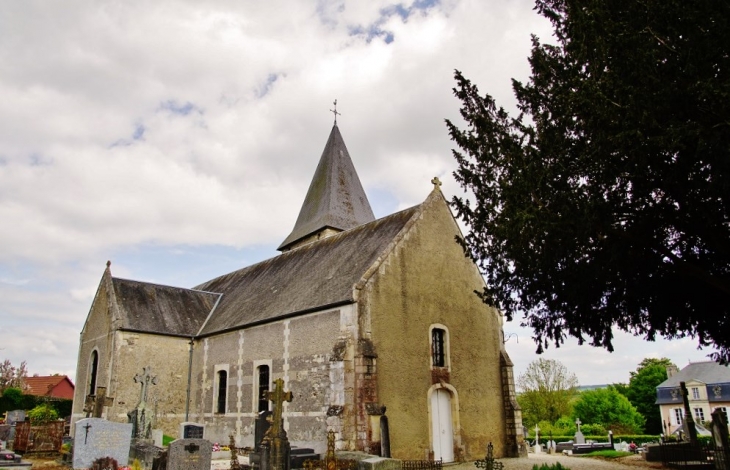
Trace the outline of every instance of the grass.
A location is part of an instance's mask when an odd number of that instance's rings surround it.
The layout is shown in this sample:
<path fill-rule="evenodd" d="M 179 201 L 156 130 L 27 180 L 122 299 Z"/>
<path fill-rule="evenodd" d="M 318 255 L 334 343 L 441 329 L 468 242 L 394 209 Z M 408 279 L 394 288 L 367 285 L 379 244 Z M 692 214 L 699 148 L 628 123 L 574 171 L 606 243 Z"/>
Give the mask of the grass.
<path fill-rule="evenodd" d="M 569 470 L 569 468 L 562 465 L 559 461 L 554 464 L 549 465 L 545 463 L 539 466 L 537 464 L 533 465 L 532 470 Z"/>
<path fill-rule="evenodd" d="M 632 455 L 634 455 L 630 452 L 624 452 L 612 450 L 602 450 L 580 455 L 582 457 L 599 457 L 603 458 L 610 459 L 620 458 Z"/>

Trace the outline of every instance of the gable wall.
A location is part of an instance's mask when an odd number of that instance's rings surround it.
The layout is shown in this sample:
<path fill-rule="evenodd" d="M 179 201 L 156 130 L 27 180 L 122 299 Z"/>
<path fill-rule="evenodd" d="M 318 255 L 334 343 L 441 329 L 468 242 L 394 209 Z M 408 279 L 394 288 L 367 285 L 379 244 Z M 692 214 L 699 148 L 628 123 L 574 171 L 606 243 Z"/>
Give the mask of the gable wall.
<path fill-rule="evenodd" d="M 284 379 L 284 389 L 293 393 L 293 401 L 284 406 L 285 424 L 291 444 L 302 447 L 311 447 L 320 452 L 326 452 L 326 433 L 329 428 L 341 431 L 351 421 L 345 408 L 352 409 L 352 394 L 347 396 L 345 388 L 346 370 L 352 370 L 352 350 L 357 324 L 356 309 L 350 305 L 213 336 L 196 341 L 194 353 L 192 411 L 190 420 L 206 424 L 206 438 L 214 442 L 228 442 L 231 433 L 239 446 L 254 446 L 254 420 L 257 415 L 255 385 L 258 364 L 270 364 L 270 383 L 279 378 Z M 227 402 L 225 414 L 215 413 L 217 371 L 222 368 L 228 372 Z"/>
<path fill-rule="evenodd" d="M 458 230 L 442 196 L 432 194 L 424 204 L 423 216 L 409 230 L 364 289 L 361 304 L 362 328 L 366 336 L 370 331 L 377 354 L 377 394 L 380 404 L 387 406 L 392 456 L 403 459 L 426 459 L 432 450 L 430 411 L 430 395 L 438 388 L 447 389 L 452 398 L 452 414 L 455 438 L 455 460 L 483 458 L 488 442 L 494 443 L 496 457 L 504 455 L 505 431 L 500 363 L 501 333 L 501 319 L 495 310 L 486 307 L 473 292 L 483 288 L 482 276 L 454 240 Z M 435 324 L 443 325 L 448 330 L 451 371 L 431 370 L 430 327 Z"/>
<path fill-rule="evenodd" d="M 72 421 L 85 417 L 83 410 L 86 397 L 89 393 L 89 388 L 91 377 L 91 359 L 92 353 L 95 349 L 99 356 L 97 375 L 97 386 L 109 387 L 111 356 L 113 348 L 113 339 L 114 333 L 112 325 L 112 318 L 110 308 L 110 299 L 103 279 L 93 303 L 80 337 L 79 351 L 76 374 L 76 386 L 74 392 L 74 400 L 72 412 Z"/>

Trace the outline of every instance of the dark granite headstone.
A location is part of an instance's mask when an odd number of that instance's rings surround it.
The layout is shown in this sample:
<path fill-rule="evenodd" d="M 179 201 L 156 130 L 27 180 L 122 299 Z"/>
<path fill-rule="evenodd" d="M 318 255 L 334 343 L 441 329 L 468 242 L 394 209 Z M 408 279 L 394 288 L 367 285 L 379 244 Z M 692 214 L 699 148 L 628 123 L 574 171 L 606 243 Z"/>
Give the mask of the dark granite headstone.
<path fill-rule="evenodd" d="M 182 439 L 204 439 L 204 434 L 205 426 L 197 423 L 186 422 L 180 424 L 180 435 Z"/>
<path fill-rule="evenodd" d="M 254 448 L 257 449 L 261 444 L 261 442 L 266 432 L 270 426 L 270 421 L 267 419 L 272 415 L 271 411 L 264 411 L 259 414 L 255 420 L 254 431 Z"/>
<path fill-rule="evenodd" d="M 209 470 L 211 467 L 212 445 L 209 441 L 202 439 L 179 439 L 172 442 L 168 447 L 167 464 L 167 469 L 184 470 Z"/>

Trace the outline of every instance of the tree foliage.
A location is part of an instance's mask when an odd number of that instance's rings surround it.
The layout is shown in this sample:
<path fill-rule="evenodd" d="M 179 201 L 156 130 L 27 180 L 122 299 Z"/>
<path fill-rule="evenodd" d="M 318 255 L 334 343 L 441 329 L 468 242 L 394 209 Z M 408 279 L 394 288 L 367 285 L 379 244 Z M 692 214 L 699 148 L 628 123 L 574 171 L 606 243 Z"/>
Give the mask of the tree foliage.
<path fill-rule="evenodd" d="M 631 403 L 646 420 L 645 431 L 648 434 L 661 434 L 663 431 L 659 406 L 655 404 L 657 398 L 656 387 L 661 383 L 667 379 L 666 367 L 675 365 L 667 358 L 645 358 L 638 366 L 636 370 L 630 373 L 630 381 L 625 394 Z"/>
<path fill-rule="evenodd" d="M 516 396 L 522 410 L 523 421 L 526 426 L 530 427 L 542 421 L 553 423 L 561 417 L 570 415 L 571 407 L 571 399 L 575 396 L 578 383 L 576 376 L 567 369 L 563 364 L 556 360 L 540 358 L 529 364 L 525 372 L 518 377 L 517 384 L 520 393 Z"/>
<path fill-rule="evenodd" d="M 13 366 L 10 360 L 6 359 L 0 365 L 0 395 L 8 388 L 16 388 L 22 391 L 24 388 L 24 380 L 27 375 L 26 361 L 21 362 L 20 367 Z"/>
<path fill-rule="evenodd" d="M 585 391 L 580 394 L 573 407 L 573 418 L 579 418 L 585 424 L 598 424 L 616 433 L 633 434 L 641 433 L 644 423 L 644 418 L 629 401 L 628 399 L 610 386 L 606 388 Z"/>
<path fill-rule="evenodd" d="M 454 208 L 471 229 L 461 242 L 468 254 L 478 262 L 489 283 L 481 297 L 511 318 L 517 311 L 525 315 L 525 324 L 533 328 L 539 352 L 550 343 L 561 344 L 568 335 L 612 351 L 612 326 L 652 340 L 658 335 L 670 338 L 696 336 L 700 344 L 717 347 L 716 359 L 729 360 L 730 356 L 730 187 L 730 3 L 673 0 L 621 1 L 538 0 L 536 10 L 552 22 L 557 45 L 542 44 L 533 37 L 530 80 L 527 84 L 512 81 L 520 115 L 514 118 L 457 71 L 455 94 L 461 100 L 465 131 L 446 121 L 451 137 L 460 150 L 453 153 L 459 165 L 454 177 L 472 196 L 453 199 Z"/>
<path fill-rule="evenodd" d="M 49 402 L 45 402 L 38 405 L 28 412 L 28 417 L 30 421 L 34 424 L 41 424 L 56 420 L 59 418 L 59 413 Z"/>

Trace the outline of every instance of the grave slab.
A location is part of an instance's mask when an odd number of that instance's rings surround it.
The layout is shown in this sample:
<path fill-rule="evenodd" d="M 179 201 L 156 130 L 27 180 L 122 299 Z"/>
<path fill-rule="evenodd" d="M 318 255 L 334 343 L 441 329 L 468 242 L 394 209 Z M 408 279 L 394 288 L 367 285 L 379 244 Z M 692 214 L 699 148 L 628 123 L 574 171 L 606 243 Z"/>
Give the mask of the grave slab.
<path fill-rule="evenodd" d="M 388 458 L 378 457 L 374 457 L 359 461 L 358 466 L 358 470 L 401 470 L 402 462 L 401 460 Z"/>
<path fill-rule="evenodd" d="M 73 469 L 81 469 L 90 468 L 95 460 L 105 457 L 110 457 L 116 460 L 120 466 L 128 466 L 132 429 L 132 423 L 115 423 L 99 418 L 86 418 L 78 421 L 75 426 L 73 465 Z"/>

